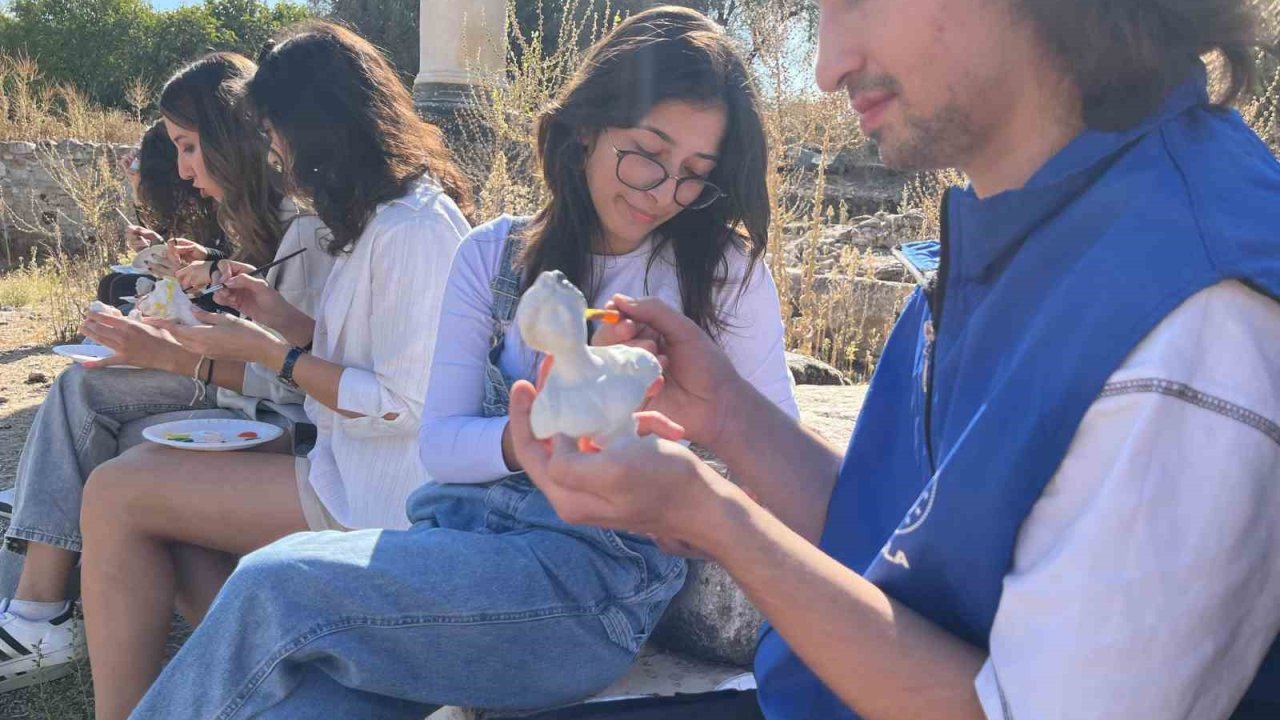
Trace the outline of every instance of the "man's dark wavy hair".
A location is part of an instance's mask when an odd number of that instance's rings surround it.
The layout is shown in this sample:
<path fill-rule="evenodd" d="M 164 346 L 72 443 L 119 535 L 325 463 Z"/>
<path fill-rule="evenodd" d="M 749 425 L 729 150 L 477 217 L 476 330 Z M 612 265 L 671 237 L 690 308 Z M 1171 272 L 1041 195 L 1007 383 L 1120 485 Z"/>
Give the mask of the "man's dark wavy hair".
<path fill-rule="evenodd" d="M 1229 75 L 1223 92 L 1213 100 L 1222 106 L 1232 103 L 1254 80 L 1255 66 L 1253 50 L 1257 43 L 1257 10 L 1249 0 L 1015 0 L 1083 92 L 1085 122 L 1091 129 L 1120 130 L 1131 126 L 1156 110 L 1169 92 L 1188 77 L 1202 55 L 1218 52 Z"/>

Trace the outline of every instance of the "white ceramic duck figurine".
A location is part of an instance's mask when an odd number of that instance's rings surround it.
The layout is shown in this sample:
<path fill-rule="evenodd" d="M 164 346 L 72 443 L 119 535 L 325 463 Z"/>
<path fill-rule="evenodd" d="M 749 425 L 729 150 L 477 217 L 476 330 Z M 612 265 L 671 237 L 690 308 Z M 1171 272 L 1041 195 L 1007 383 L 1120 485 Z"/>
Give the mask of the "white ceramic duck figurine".
<path fill-rule="evenodd" d="M 583 294 L 559 271 L 542 272 L 533 285 L 525 291 L 516 314 L 516 321 L 524 341 L 529 347 L 555 357 L 552 367 L 532 408 L 531 425 L 535 436 L 542 440 L 561 434 L 574 438 L 588 437 L 602 447 L 615 439 L 637 437 L 635 413 L 643 404 L 646 392 L 662 373 L 659 360 L 647 351 L 626 346 L 592 347 L 588 345 L 585 315 L 587 304 Z"/>

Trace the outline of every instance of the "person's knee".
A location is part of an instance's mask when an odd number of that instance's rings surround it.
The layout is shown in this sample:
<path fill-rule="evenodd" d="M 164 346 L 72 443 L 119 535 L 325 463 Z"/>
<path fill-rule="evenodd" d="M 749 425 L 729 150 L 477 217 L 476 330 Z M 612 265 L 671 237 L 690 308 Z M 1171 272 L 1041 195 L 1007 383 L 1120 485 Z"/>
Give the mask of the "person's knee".
<path fill-rule="evenodd" d="M 313 576 L 300 556 L 290 551 L 288 542 L 278 541 L 243 556 L 220 593 L 220 597 L 226 595 L 264 596 L 275 594 L 269 592 L 264 594 L 264 590 L 288 589 L 289 595 L 301 590 L 308 594 L 306 587 L 311 583 Z"/>
<path fill-rule="evenodd" d="M 83 387 L 85 379 L 88 375 L 85 368 L 77 363 L 73 363 L 56 375 L 46 395 L 46 402 L 49 397 L 61 397 L 70 389 Z"/>
<path fill-rule="evenodd" d="M 100 384 L 105 377 L 102 372 L 89 369 L 77 363 L 70 365 L 56 376 L 51 388 L 51 392 L 55 391 L 68 392 L 66 391 L 87 392 Z"/>
<path fill-rule="evenodd" d="M 343 592 L 348 583 L 361 581 L 362 576 L 357 567 L 348 560 L 342 547 L 335 548 L 322 541 L 321 534 L 307 532 L 287 536 L 242 557 L 227 584 L 248 592 L 260 592 L 265 589 L 287 589 L 287 593 L 275 593 L 281 601 L 287 595 L 297 601 L 322 598 L 333 592 Z"/>
<path fill-rule="evenodd" d="M 127 519 L 136 508 L 139 500 L 146 495 L 145 452 L 130 452 L 99 465 L 91 472 L 85 486 L 81 508 L 81 530 L 86 536 L 100 531 L 104 523 L 115 525 Z"/>
<path fill-rule="evenodd" d="M 67 412 L 74 413 L 74 421 L 79 423 L 78 413 L 83 411 L 96 412 L 102 401 L 118 388 L 110 384 L 107 375 L 101 371 L 95 371 L 73 363 L 57 375 L 51 384 L 44 405 L 52 402 L 65 405 Z"/>

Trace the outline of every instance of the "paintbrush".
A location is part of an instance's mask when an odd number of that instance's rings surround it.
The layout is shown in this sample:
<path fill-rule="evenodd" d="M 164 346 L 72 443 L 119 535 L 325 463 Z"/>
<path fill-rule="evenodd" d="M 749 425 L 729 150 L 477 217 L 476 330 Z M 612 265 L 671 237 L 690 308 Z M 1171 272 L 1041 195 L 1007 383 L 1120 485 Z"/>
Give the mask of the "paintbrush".
<path fill-rule="evenodd" d="M 121 218 L 129 225 L 136 225 L 145 229 L 149 229 L 146 224 L 140 221 L 136 222 L 130 218 L 117 207 L 114 209 Z"/>
<path fill-rule="evenodd" d="M 618 310 L 608 309 L 593 309 L 589 308 L 584 311 L 584 315 L 587 320 L 597 320 L 609 324 L 618 324 L 622 319 L 622 315 Z"/>
<path fill-rule="evenodd" d="M 254 277 L 261 277 L 270 269 L 306 251 L 306 248 L 302 248 L 254 270 L 247 274 Z M 207 296 L 217 291 L 225 288 L 225 283 L 218 283 L 207 288 L 196 296 L 196 298 Z"/>

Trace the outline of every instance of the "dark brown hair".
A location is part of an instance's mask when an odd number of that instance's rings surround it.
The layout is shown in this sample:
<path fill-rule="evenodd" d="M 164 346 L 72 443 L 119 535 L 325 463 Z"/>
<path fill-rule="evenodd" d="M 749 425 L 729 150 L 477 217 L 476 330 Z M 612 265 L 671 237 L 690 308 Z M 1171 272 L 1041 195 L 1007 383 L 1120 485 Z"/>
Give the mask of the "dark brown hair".
<path fill-rule="evenodd" d="M 138 169 L 138 210 L 147 226 L 166 237 L 185 237 L 207 247 L 221 245 L 223 234 L 216 217 L 216 204 L 210 199 L 202 198 L 191 182 L 180 178 L 177 167 L 177 152 L 162 121 L 157 121 L 143 134 L 137 155 Z"/>
<path fill-rule="evenodd" d="M 1248 0 L 1015 0 L 1015 4 L 1031 19 L 1065 71 L 1077 82 L 1083 94 L 1085 123 L 1094 130 L 1118 130 L 1127 128 L 1154 112 L 1173 88 L 1187 79 L 1203 54 L 1218 51 L 1230 76 L 1225 93 L 1215 101 L 1227 105 L 1254 81 L 1254 47 L 1257 42 L 1257 11 Z"/>
<path fill-rule="evenodd" d="M 253 62 L 235 53 L 221 52 L 205 56 L 180 71 L 166 83 L 159 101 L 160 111 L 169 121 L 198 134 L 205 169 L 223 192 L 218 211 L 222 226 L 237 247 L 237 255 L 252 264 L 261 265 L 273 258 L 283 233 L 279 210 L 283 195 L 273 171 L 267 164 L 266 147 L 252 122 L 243 112 L 242 101 L 246 87 L 256 68 Z"/>
<path fill-rule="evenodd" d="M 766 178 L 767 148 L 756 97 L 747 68 L 724 31 L 701 14 L 685 8 L 665 6 L 631 16 L 592 48 L 578 72 L 537 122 L 537 152 L 551 199 L 528 228 L 524 260 L 526 284 L 544 270 L 559 270 L 591 297 L 595 291 L 591 260 L 592 241 L 601 233 L 600 220 L 593 205 L 584 172 L 586 153 L 583 140 L 611 127 L 634 127 L 659 103 L 672 100 L 725 108 L 726 128 L 719 152 L 720 160 L 708 179 L 728 194 L 701 210 L 683 210 L 657 230 L 656 251 L 670 242 L 675 256 L 684 313 L 714 336 L 726 327 L 715 311 L 712 293 L 727 280 L 726 252 L 736 247 L 748 251 L 748 276 L 766 249 L 770 210 Z"/>
<path fill-rule="evenodd" d="M 470 190 L 453 161 L 438 128 L 416 115 L 411 96 L 386 59 L 372 44 L 344 27 L 322 21 L 306 21 L 287 30 L 281 40 L 266 47 L 259 58 L 259 69 L 249 86 L 248 95 L 257 117 L 267 121 L 288 147 L 285 172 L 291 189 L 310 202 L 333 235 L 327 249 L 334 254 L 350 249 L 376 211 L 377 205 L 404 196 L 411 184 L 424 175 L 440 185 L 466 215 L 470 210 Z"/>

